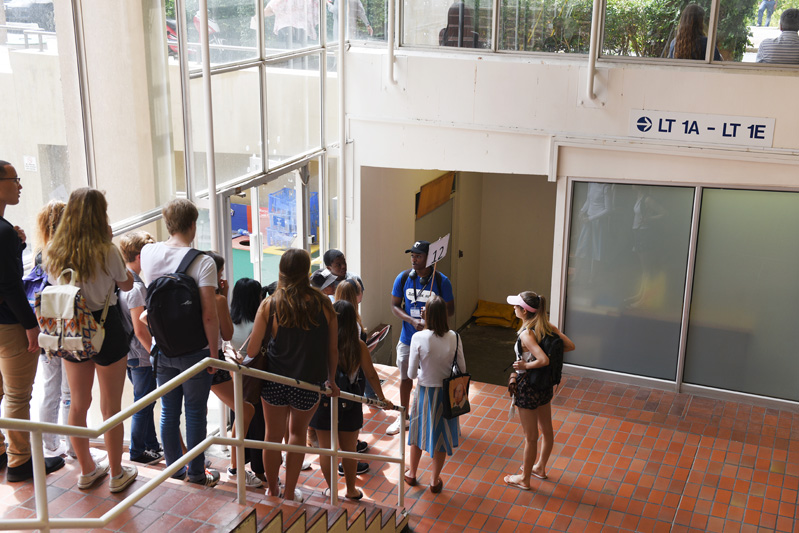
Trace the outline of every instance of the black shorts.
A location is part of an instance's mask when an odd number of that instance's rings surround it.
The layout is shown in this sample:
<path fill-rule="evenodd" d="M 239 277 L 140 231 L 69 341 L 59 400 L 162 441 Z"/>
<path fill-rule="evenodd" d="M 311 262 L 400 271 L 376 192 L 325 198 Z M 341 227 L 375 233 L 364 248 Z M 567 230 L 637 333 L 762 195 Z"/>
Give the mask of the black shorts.
<path fill-rule="evenodd" d="M 363 424 L 363 415 L 362 404 L 358 402 L 349 402 L 353 404 L 351 409 L 343 409 L 339 408 L 338 415 L 338 430 L 350 432 L 362 430 Z M 330 398 L 326 396 L 322 396 L 322 400 L 319 408 L 314 415 L 309 425 L 313 428 L 324 431 L 330 431 L 331 427 L 330 422 Z"/>
<path fill-rule="evenodd" d="M 229 371 L 222 369 L 217 369 L 212 378 L 212 386 L 221 384 L 232 380 L 232 377 Z M 220 350 L 218 353 L 218 359 L 225 361 L 224 352 Z"/>
<path fill-rule="evenodd" d="M 124 329 L 121 319 L 120 310 L 118 304 L 113 306 L 109 306 L 104 327 L 105 331 L 103 343 L 100 352 L 92 358 L 80 361 L 68 356 L 63 359 L 72 362 L 80 363 L 91 361 L 100 366 L 109 366 L 126 357 L 129 350 L 128 336 Z M 102 317 L 102 308 L 101 310 L 92 312 L 93 317 L 99 323 Z"/>

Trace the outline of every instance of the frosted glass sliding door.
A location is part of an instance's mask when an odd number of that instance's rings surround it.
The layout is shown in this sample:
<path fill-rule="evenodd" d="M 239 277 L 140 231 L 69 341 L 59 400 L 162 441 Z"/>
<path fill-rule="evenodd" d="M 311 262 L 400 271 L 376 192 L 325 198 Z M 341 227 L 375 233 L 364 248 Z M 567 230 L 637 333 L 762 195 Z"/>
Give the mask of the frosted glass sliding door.
<path fill-rule="evenodd" d="M 799 343 L 799 297 L 799 240 L 795 237 L 799 223 L 799 193 L 705 189 L 703 193 L 687 344 L 684 382 L 784 399 L 799 400 L 797 347 Z"/>
<path fill-rule="evenodd" d="M 577 350 L 566 355 L 566 362 L 577 365 L 675 381 L 679 349 L 681 316 L 687 267 L 694 189 L 690 187 L 647 186 L 590 182 L 574 182 L 570 232 L 564 330 L 577 345 Z"/>

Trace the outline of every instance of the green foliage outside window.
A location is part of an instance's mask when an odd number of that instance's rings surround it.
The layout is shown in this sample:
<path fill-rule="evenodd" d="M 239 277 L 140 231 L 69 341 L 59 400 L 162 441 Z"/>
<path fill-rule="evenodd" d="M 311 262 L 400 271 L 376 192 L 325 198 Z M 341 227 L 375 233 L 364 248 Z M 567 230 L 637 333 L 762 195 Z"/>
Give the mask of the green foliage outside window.
<path fill-rule="evenodd" d="M 510 50 L 562 53 L 588 53 L 592 7 L 592 0 L 500 0 L 499 29 L 499 49 Z M 676 34 L 681 10 L 689 3 L 684 0 L 607 0 L 605 31 L 602 46 L 603 56 L 667 57 L 670 43 Z M 740 61 L 746 49 L 750 35 L 748 26 L 753 23 L 760 0 L 721 0 L 718 27 L 717 46 L 725 61 Z M 220 26 L 222 34 L 229 44 L 253 43 L 253 31 L 249 26 L 254 10 L 253 4 L 240 5 L 234 0 L 221 0 L 210 5 L 211 16 Z M 374 32 L 372 40 L 386 40 L 387 0 L 362 0 L 366 13 Z M 480 35 L 480 42 L 487 45 L 490 30 L 491 4 L 485 0 L 475 0 L 475 29 Z M 195 31 L 192 19 L 198 8 L 198 0 L 187 0 L 186 7 L 190 41 Z M 772 18 L 777 20 L 785 8 L 799 6 L 799 0 L 791 0 L 780 3 Z M 175 18 L 175 0 L 165 0 L 167 18 Z M 266 18 L 267 46 L 270 42 L 272 19 Z M 709 16 L 710 0 L 701 0 L 697 2 Z M 362 37 L 367 36 L 359 20 L 358 34 Z M 332 23 L 329 23 L 328 38 L 332 38 Z M 442 16 L 442 28 L 446 23 L 446 12 Z"/>
<path fill-rule="evenodd" d="M 501 0 L 499 49 L 567 53 L 587 53 L 589 48 L 592 0 Z M 603 56 L 667 57 L 670 43 L 676 34 L 682 8 L 689 3 L 682 0 L 608 0 L 602 49 Z M 745 51 L 750 33 L 748 27 L 757 8 L 758 0 L 721 0 L 717 45 L 724 59 L 740 61 Z M 710 0 L 697 2 L 709 13 Z"/>

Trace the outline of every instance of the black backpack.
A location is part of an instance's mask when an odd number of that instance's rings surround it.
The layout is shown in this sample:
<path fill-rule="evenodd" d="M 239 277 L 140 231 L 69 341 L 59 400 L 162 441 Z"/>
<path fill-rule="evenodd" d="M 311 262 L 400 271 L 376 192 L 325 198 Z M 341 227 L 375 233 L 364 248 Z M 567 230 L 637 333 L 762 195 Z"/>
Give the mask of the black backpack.
<path fill-rule="evenodd" d="M 550 371 L 549 375 L 551 386 L 558 385 L 561 383 L 564 358 L 564 348 L 563 341 L 560 336 L 555 334 L 551 335 L 547 335 L 539 344 L 542 349 L 547 355 L 550 361 L 548 367 Z"/>
<path fill-rule="evenodd" d="M 400 307 L 405 311 L 405 295 L 404 297 L 405 286 L 410 275 L 413 270 L 414 269 L 410 269 L 403 272 L 400 285 L 403 295 Z M 437 292 L 433 291 L 438 295 L 441 296 L 441 290 L 442 292 L 441 283 L 441 273 L 435 270 L 434 277 L 434 281 L 436 284 Z"/>
<path fill-rule="evenodd" d="M 178 357 L 200 351 L 208 344 L 204 329 L 199 289 L 194 279 L 186 273 L 190 265 L 202 252 L 192 248 L 184 257 L 175 273 L 164 275 L 152 281 L 147 290 L 146 305 L 148 325 L 158 351 L 169 357 Z"/>
<path fill-rule="evenodd" d="M 526 376 L 532 386 L 539 389 L 547 389 L 552 387 L 561 383 L 564 358 L 563 341 L 558 335 L 547 335 L 538 343 L 541 348 L 547 355 L 549 359 L 549 363 L 546 367 L 541 367 L 526 371 Z M 521 343 L 521 339 L 517 337 L 517 349 L 520 354 L 523 350 Z"/>

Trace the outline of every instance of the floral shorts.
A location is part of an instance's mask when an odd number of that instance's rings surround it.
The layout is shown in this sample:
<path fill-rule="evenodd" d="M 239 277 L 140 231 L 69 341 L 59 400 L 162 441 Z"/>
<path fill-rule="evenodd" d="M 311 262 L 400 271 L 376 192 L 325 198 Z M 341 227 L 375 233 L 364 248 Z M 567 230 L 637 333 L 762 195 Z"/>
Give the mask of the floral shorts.
<path fill-rule="evenodd" d="M 261 394 L 264 401 L 270 405 L 275 406 L 289 406 L 295 409 L 303 411 L 307 411 L 315 407 L 319 400 L 321 394 L 317 391 L 311 391 L 270 381 L 264 381 Z"/>
<path fill-rule="evenodd" d="M 553 399 L 553 387 L 543 388 L 539 388 L 532 386 L 526 376 L 518 378 L 516 397 L 514 404 L 518 407 L 532 410 L 548 403 Z"/>

